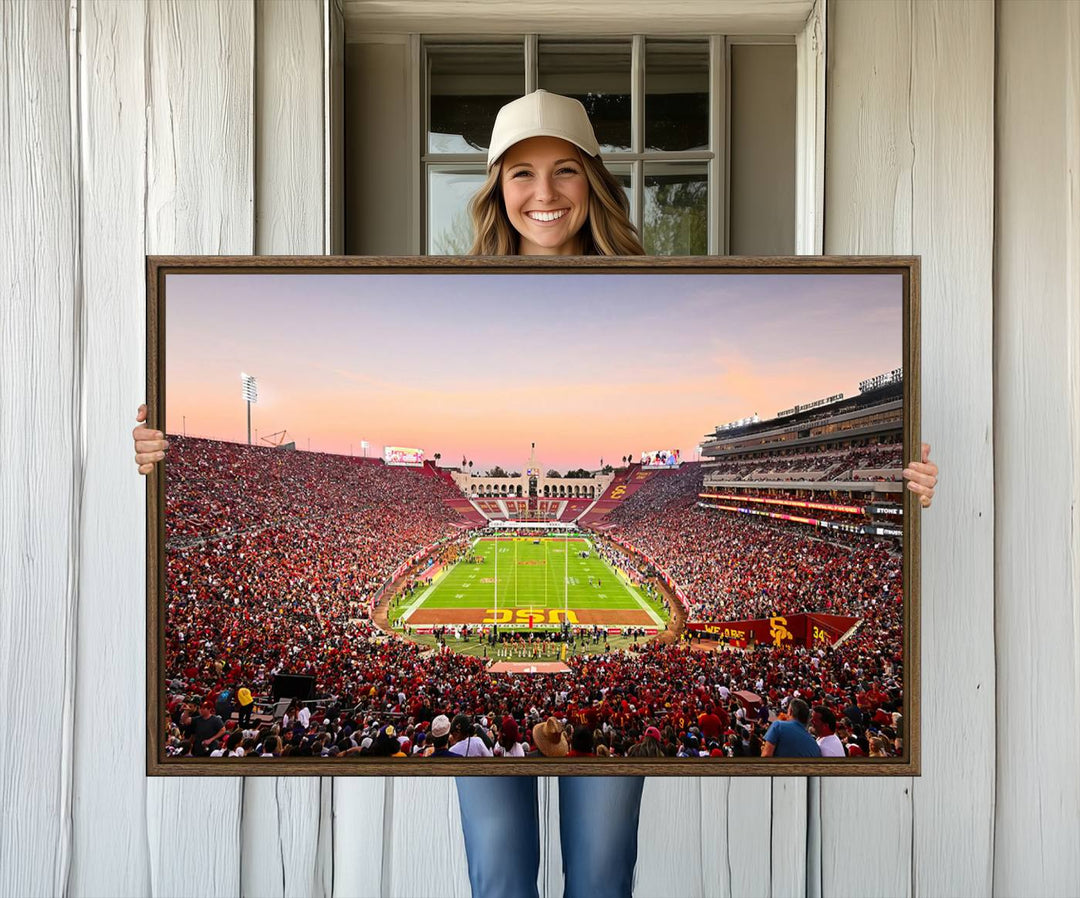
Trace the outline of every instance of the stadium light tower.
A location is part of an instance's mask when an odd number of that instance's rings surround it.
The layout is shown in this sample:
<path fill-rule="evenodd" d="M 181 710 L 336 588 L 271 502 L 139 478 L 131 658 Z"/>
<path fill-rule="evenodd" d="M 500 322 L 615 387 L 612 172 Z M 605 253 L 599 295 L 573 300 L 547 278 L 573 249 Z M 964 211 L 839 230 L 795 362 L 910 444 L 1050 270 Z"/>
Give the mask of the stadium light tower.
<path fill-rule="evenodd" d="M 247 442 L 250 447 L 251 444 L 251 405 L 257 402 L 257 383 L 255 377 L 241 372 L 242 386 L 242 398 L 247 402 Z"/>

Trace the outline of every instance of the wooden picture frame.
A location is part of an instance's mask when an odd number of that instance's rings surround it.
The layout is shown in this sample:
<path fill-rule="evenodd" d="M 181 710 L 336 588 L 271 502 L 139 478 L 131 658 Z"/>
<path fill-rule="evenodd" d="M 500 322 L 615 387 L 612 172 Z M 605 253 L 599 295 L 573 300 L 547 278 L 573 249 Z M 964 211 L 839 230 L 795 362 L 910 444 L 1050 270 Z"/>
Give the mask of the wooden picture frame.
<path fill-rule="evenodd" d="M 874 515 L 888 511 L 886 504 L 872 502 L 877 491 L 891 490 L 890 496 L 899 493 L 899 506 L 891 511 L 898 517 L 902 511 L 902 537 L 882 537 L 902 548 L 902 677 L 896 677 L 902 690 L 901 718 L 895 736 L 902 741 L 902 753 L 888 757 L 807 758 L 807 759 L 761 757 L 661 757 L 662 758 L 606 757 L 524 757 L 486 759 L 351 757 L 285 757 L 272 759 L 258 757 L 171 757 L 167 751 L 166 715 L 169 696 L 166 694 L 167 675 L 180 682 L 183 678 L 167 666 L 166 627 L 169 594 L 166 585 L 166 488 L 169 465 L 178 463 L 177 447 L 171 447 L 166 463 L 158 465 L 147 479 L 147 775 L 652 775 L 697 776 L 920 775 L 920 606 L 919 502 L 893 471 L 877 488 L 848 485 L 834 490 L 850 496 L 861 490 L 871 497 L 861 508 L 861 528 L 876 527 Z M 729 278 L 737 275 L 751 278 L 795 278 L 774 283 L 798 291 L 801 276 L 843 279 L 891 276 L 889 284 L 898 283 L 900 307 L 881 319 L 893 322 L 898 317 L 902 321 L 902 335 L 878 329 L 871 344 L 878 340 L 891 348 L 882 357 L 893 358 L 899 347 L 902 388 L 897 386 L 901 378 L 894 378 L 893 390 L 902 392 L 902 462 L 909 462 L 920 454 L 919 257 L 765 257 L 765 258 L 705 257 L 705 258 L 652 258 L 640 257 L 540 258 L 539 257 L 490 258 L 455 257 L 192 257 L 192 256 L 147 256 L 147 393 L 149 406 L 148 426 L 166 431 L 166 350 L 181 354 L 181 348 L 169 344 L 166 329 L 168 300 L 166 283 L 170 277 L 241 275 L 256 278 L 333 275 L 363 278 L 372 275 L 427 279 L 482 277 L 563 279 L 561 287 L 571 283 L 590 285 L 590 291 L 577 286 L 579 307 L 588 311 L 593 278 L 624 278 L 627 291 L 636 277 L 639 286 L 647 281 L 654 286 L 669 277 L 672 283 L 695 283 L 700 278 Z M 729 429 L 715 428 L 710 445 L 716 446 L 753 428 L 754 433 L 774 433 L 761 453 L 778 452 L 779 416 L 758 421 L 734 421 Z M 825 415 L 829 427 L 842 428 L 842 423 L 832 422 L 831 412 L 818 412 L 814 408 L 836 405 L 837 408 L 857 397 L 840 400 L 833 396 L 810 402 L 813 397 L 794 393 L 783 406 L 793 422 L 809 420 L 808 415 Z M 738 492 L 710 494 L 707 486 L 699 493 L 699 501 L 780 497 L 790 507 L 796 489 L 777 486 L 747 491 L 745 487 L 733 487 Z M 629 550 L 634 570 L 652 570 L 658 595 L 681 603 L 690 599 L 653 559 L 646 563 Z M 836 314 L 824 301 L 821 308 L 803 308 L 797 302 L 787 308 L 791 317 L 773 322 L 778 332 L 803 333 L 804 323 L 827 313 Z M 518 335 L 526 335 L 531 322 L 543 313 L 543 307 L 514 307 L 509 297 L 506 302 Z M 727 314 L 723 309 L 701 304 L 695 314 L 700 315 L 699 330 L 719 325 Z M 822 523 L 815 518 L 811 524 L 788 518 L 788 525 L 807 532 L 816 525 L 822 533 L 838 534 L 843 531 L 837 524 Z M 472 330 L 476 342 L 455 348 L 473 351 L 484 343 L 485 320 L 478 319 Z M 845 345 L 845 329 L 840 328 L 835 346 L 818 347 L 838 358 L 852 347 Z M 824 437 L 803 435 L 813 428 L 792 429 L 792 440 L 810 440 L 807 445 L 825 445 Z M 749 665 L 761 651 L 763 660 L 772 650 L 752 643 L 744 657 Z M 836 453 L 858 445 L 837 428 Z M 701 408 L 701 434 L 706 434 L 716 413 L 710 408 Z M 297 321 L 319 317 L 311 304 L 296 308 Z M 220 322 L 202 322 L 207 340 L 220 330 Z M 654 292 L 660 307 L 673 300 L 672 294 L 662 289 Z M 809 616 L 802 621 L 806 642 L 812 644 L 811 627 L 816 626 Z M 751 454 L 747 448 L 726 450 L 729 454 L 744 458 Z M 433 469 L 436 475 L 454 480 L 450 468 Z M 494 642 L 488 626 L 488 645 L 506 652 L 505 644 Z M 886 425 L 868 425 L 868 441 Z M 889 406 L 889 422 L 896 422 L 894 399 Z M 850 338 L 859 347 L 869 342 L 857 334 Z M 857 299 L 846 300 L 853 314 L 859 307 Z M 748 714 L 758 707 L 756 702 L 742 706 Z M 866 370 L 867 379 L 887 371 Z M 838 650 L 821 648 L 821 659 Z M 569 545 L 563 549 L 564 564 L 568 565 Z M 497 575 L 494 595 L 497 604 L 500 586 Z M 830 503 L 812 503 L 802 507 L 819 508 Z M 719 683 L 706 683 L 706 689 L 719 689 Z M 626 461 L 627 474 L 638 469 Z M 588 526 L 589 511 L 579 517 Z M 526 502 L 527 514 L 533 514 L 533 504 Z M 207 530 L 206 540 L 220 539 Z M 841 634 L 851 637 L 853 624 Z M 736 506 L 718 509 L 721 516 Z M 656 449 L 658 446 L 639 446 L 642 451 Z M 740 508 L 747 515 L 755 513 L 749 507 Z M 890 732 L 888 725 L 879 724 L 885 734 Z M 599 493 L 594 498 L 597 505 L 605 493 Z M 467 318 L 468 307 L 457 310 Z M 821 635 L 826 642 L 838 637 Z M 654 327 L 661 318 L 649 319 Z M 886 527 L 873 532 L 893 532 Z M 552 379 L 565 382 L 566 375 Z M 460 485 L 464 472 L 454 481 Z M 531 618 L 526 627 L 535 629 Z M 393 634 L 387 640 L 404 638 Z M 177 686 L 183 692 L 188 683 Z M 834 417 L 838 420 L 843 417 L 838 411 Z M 288 331 L 281 335 L 288 342 Z M 895 452 L 888 457 L 895 463 Z"/>

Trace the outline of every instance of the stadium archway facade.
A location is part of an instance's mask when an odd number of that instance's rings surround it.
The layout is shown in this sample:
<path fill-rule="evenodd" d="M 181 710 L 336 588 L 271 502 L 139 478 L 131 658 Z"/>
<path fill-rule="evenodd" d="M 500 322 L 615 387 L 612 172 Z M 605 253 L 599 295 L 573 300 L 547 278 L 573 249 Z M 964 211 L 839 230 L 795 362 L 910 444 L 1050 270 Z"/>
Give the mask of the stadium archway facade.
<path fill-rule="evenodd" d="M 506 476 L 473 475 L 464 471 L 451 471 L 452 480 L 469 500 L 489 500 L 478 506 L 489 520 L 516 519 L 545 520 L 558 518 L 567 512 L 566 503 L 572 503 L 573 516 L 578 517 L 603 495 L 616 475 L 595 472 L 589 476 L 577 477 L 552 476 L 546 473 L 543 465 L 537 460 L 534 443 L 529 460 L 522 473 Z"/>

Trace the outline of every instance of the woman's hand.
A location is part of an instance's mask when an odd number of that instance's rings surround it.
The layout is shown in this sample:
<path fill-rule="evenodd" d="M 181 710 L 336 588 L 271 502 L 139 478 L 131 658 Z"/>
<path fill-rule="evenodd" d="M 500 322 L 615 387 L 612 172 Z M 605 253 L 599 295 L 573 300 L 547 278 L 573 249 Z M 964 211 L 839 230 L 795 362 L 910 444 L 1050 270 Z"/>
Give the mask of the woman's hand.
<path fill-rule="evenodd" d="M 140 474 L 147 474 L 152 471 L 155 463 L 164 459 L 168 443 L 161 432 L 149 428 L 141 424 L 133 429 L 135 460 Z M 136 418 L 137 422 L 145 422 L 147 415 L 147 406 L 144 404 L 139 407 Z"/>
<path fill-rule="evenodd" d="M 908 480 L 907 488 L 919 496 L 921 507 L 926 508 L 930 507 L 934 495 L 938 477 L 938 466 L 929 460 L 930 444 L 923 443 L 921 447 L 921 462 L 913 462 L 903 470 L 903 477 Z"/>

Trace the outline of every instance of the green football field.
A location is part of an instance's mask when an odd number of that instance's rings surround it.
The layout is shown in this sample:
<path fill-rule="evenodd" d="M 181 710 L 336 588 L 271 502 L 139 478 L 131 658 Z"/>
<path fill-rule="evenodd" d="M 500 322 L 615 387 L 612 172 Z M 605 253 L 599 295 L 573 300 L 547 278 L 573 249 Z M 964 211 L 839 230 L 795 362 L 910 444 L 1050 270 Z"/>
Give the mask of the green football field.
<path fill-rule="evenodd" d="M 423 627 L 445 624 L 498 624 L 504 627 L 554 627 L 567 620 L 573 625 L 590 626 L 663 628 L 667 611 L 633 586 L 626 577 L 598 556 L 589 540 L 582 538 L 542 538 L 507 536 L 477 540 L 468 555 L 476 561 L 460 560 L 454 566 L 437 574 L 433 584 L 411 599 L 401 616 L 410 626 Z"/>

